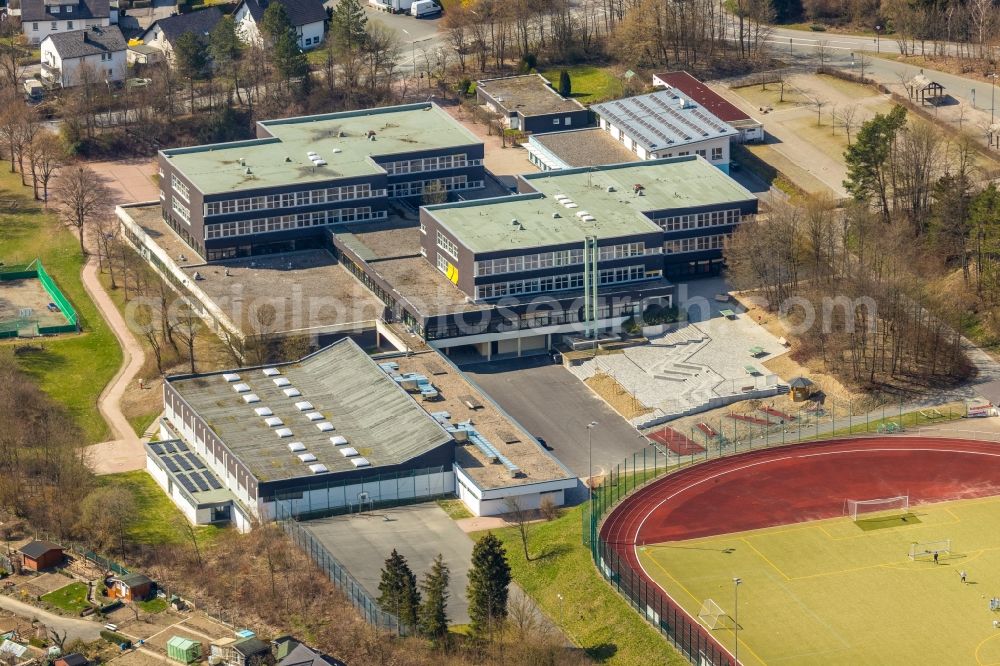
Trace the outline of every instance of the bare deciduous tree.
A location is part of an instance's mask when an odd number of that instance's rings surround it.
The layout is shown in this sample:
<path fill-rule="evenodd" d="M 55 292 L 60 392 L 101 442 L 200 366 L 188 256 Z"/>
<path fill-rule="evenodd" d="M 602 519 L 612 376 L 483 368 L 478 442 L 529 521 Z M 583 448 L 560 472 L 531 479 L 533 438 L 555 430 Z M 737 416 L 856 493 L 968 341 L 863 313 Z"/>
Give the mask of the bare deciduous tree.
<path fill-rule="evenodd" d="M 98 174 L 86 166 L 79 165 L 63 170 L 57 182 L 56 194 L 60 216 L 63 221 L 77 229 L 82 255 L 87 255 L 84 239 L 85 228 L 100 217 L 110 215 L 112 198 L 111 193 Z"/>

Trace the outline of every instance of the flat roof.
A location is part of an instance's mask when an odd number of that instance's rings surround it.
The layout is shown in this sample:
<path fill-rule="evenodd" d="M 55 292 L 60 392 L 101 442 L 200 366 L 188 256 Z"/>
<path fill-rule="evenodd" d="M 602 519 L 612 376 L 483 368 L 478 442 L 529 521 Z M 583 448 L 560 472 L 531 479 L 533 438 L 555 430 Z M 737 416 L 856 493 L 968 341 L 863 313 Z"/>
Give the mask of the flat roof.
<path fill-rule="evenodd" d="M 521 176 L 537 193 L 486 200 L 424 207 L 428 212 L 475 253 L 479 253 L 582 242 L 587 235 L 597 235 L 598 239 L 661 231 L 643 212 L 703 206 L 754 199 L 754 195 L 702 158 L 694 155 L 633 163 L 546 172 Z M 556 198 L 567 197 L 575 206 L 569 207 Z M 595 218 L 590 221 L 580 218 L 583 212 Z M 634 190 L 635 185 L 642 185 L 641 197 Z"/>
<path fill-rule="evenodd" d="M 481 489 L 501 488 L 562 479 L 573 479 L 575 486 L 575 476 L 541 446 L 533 436 L 519 424 L 504 413 L 462 373 L 458 371 L 435 351 L 385 359 L 398 364 L 400 373 L 416 372 L 424 375 L 439 391 L 441 400 L 419 403 L 430 414 L 446 412 L 452 425 L 467 421 L 496 449 L 520 469 L 521 476 L 512 479 L 504 464 L 490 461 L 482 451 L 472 443 L 460 443 L 456 448 L 456 462 Z"/>
<path fill-rule="evenodd" d="M 705 84 L 686 71 L 674 71 L 657 74 L 654 76 L 663 82 L 704 107 L 719 119 L 727 123 L 734 122 L 753 120 L 748 114 L 712 90 Z"/>
<path fill-rule="evenodd" d="M 168 440 L 145 444 L 146 452 L 155 457 L 159 465 L 176 484 L 189 494 L 196 506 L 225 503 L 236 499 L 209 468 L 206 462 L 182 441 L 178 440 Z"/>
<path fill-rule="evenodd" d="M 451 282 L 447 277 L 420 255 L 420 234 L 418 222 L 393 218 L 383 223 L 354 225 L 336 233 L 336 239 L 366 263 L 368 270 L 380 276 L 390 285 L 397 296 L 408 303 L 418 312 L 426 316 L 430 316 L 487 309 L 493 306 L 469 302 L 467 295 Z"/>
<path fill-rule="evenodd" d="M 540 134 L 530 136 L 528 146 L 537 142 L 570 168 L 625 163 L 639 161 L 639 157 L 620 142 L 611 137 L 610 133 L 600 128 L 588 128 L 575 130 Z"/>
<path fill-rule="evenodd" d="M 682 146 L 714 138 L 739 134 L 735 129 L 718 118 L 703 106 L 669 90 L 661 90 L 656 92 L 594 105 L 590 108 L 603 119 L 619 128 L 628 136 L 648 151 Z"/>
<path fill-rule="evenodd" d="M 160 152 L 181 173 L 206 195 L 384 173 L 371 157 L 480 144 L 479 139 L 434 103 L 414 104 L 265 121 L 257 123 L 271 138 L 164 150 Z M 309 156 L 312 151 L 328 163 L 323 166 L 315 166 Z M 374 141 L 368 138 L 369 131 L 374 132 Z"/>
<path fill-rule="evenodd" d="M 479 80 L 476 88 L 482 90 L 509 111 L 516 111 L 527 117 L 564 112 L 576 112 L 586 108 L 576 100 L 562 97 L 541 74 L 526 74 L 528 75 Z"/>
<path fill-rule="evenodd" d="M 166 378 L 168 382 L 261 483 L 292 479 L 322 479 L 326 473 L 312 473 L 310 465 L 323 465 L 331 473 L 358 470 L 351 459 L 363 456 L 372 468 L 403 463 L 446 444 L 452 439 L 397 383 L 390 379 L 357 344 L 347 337 L 297 362 L 227 371 L 240 377 L 229 382 L 222 372 Z M 359 456 L 344 456 L 340 450 L 351 446 Z M 247 403 L 242 396 L 253 393 L 260 402 Z M 264 419 L 279 418 L 282 425 L 268 425 Z M 293 452 L 288 445 L 299 442 L 303 449 Z M 249 390 L 240 393 L 233 387 L 244 383 Z M 292 431 L 288 437 L 279 437 L 281 427 Z M 264 372 L 271 367 L 281 373 L 270 377 Z M 347 440 L 346 444 L 330 442 L 337 435 Z M 266 407 L 270 415 L 258 415 L 254 410 Z M 286 389 L 296 389 L 300 395 L 288 396 Z M 299 455 L 314 455 L 314 460 L 301 460 Z M 289 381 L 287 386 L 278 386 L 282 379 Z M 308 409 L 295 403 L 309 402 Z"/>

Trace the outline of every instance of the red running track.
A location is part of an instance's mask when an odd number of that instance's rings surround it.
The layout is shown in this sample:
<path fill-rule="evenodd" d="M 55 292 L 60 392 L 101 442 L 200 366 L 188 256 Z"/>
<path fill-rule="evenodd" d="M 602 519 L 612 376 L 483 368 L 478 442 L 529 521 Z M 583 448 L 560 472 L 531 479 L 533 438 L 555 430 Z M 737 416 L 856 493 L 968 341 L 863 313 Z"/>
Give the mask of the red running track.
<path fill-rule="evenodd" d="M 660 479 L 622 501 L 606 518 L 600 530 L 601 539 L 648 585 L 663 590 L 641 567 L 635 550 L 638 545 L 703 537 L 840 516 L 846 499 L 868 499 L 909 494 L 911 506 L 916 504 L 996 495 L 1000 494 L 1000 446 L 991 443 L 957 439 L 897 437 L 838 440 L 766 449 L 710 461 Z"/>

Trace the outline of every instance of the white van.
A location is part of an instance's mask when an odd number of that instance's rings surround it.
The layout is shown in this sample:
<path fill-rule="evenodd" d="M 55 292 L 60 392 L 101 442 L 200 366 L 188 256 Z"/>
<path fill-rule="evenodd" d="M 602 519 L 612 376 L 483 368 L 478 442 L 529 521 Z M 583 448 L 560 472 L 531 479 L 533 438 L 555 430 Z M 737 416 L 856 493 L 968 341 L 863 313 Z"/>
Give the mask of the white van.
<path fill-rule="evenodd" d="M 442 11 L 440 6 L 432 0 L 416 0 L 411 6 L 410 11 L 411 15 L 418 18 L 432 15 L 440 13 Z"/>

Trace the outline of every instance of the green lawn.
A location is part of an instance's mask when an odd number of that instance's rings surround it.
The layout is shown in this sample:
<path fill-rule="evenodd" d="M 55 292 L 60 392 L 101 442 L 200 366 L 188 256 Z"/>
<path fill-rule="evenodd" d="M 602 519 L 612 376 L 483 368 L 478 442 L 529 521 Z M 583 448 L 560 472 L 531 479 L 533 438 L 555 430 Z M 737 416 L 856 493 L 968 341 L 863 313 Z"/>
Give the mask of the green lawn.
<path fill-rule="evenodd" d="M 166 599 L 158 597 L 150 600 L 138 602 L 139 608 L 143 611 L 150 614 L 154 614 L 162 612 L 166 610 L 168 606 L 168 603 Z"/>
<path fill-rule="evenodd" d="M 566 68 L 554 68 L 539 72 L 558 89 L 560 72 L 565 69 L 570 73 L 572 96 L 583 104 L 595 103 L 603 101 L 622 95 L 622 82 L 606 68 L 587 66 L 575 66 Z"/>
<path fill-rule="evenodd" d="M 473 515 L 462 500 L 456 499 L 438 499 L 437 503 L 448 515 L 451 519 L 456 520 L 473 517 Z"/>
<path fill-rule="evenodd" d="M 116 339 L 99 314 L 83 287 L 80 275 L 83 263 L 76 236 L 31 198 L 31 190 L 20 185 L 20 175 L 9 173 L 9 167 L 0 162 L 0 202 L 17 201 L 16 209 L 9 213 L 7 206 L 0 208 L 0 259 L 7 264 L 27 263 L 38 257 L 78 313 L 84 330 L 83 334 L 69 334 L 37 342 L 41 349 L 17 356 L 18 365 L 37 380 L 40 387 L 68 410 L 81 429 L 84 444 L 107 439 L 109 429 L 96 408 L 97 397 L 121 365 L 122 355 Z M 0 354 L 11 354 L 18 341 L 0 342 Z"/>
<path fill-rule="evenodd" d="M 493 531 L 505 544 L 515 581 L 528 593 L 548 616 L 559 625 L 572 641 L 584 649 L 591 658 L 600 663 L 621 665 L 680 664 L 687 663 L 652 626 L 648 624 L 602 578 L 593 563 L 589 549 L 581 543 L 582 513 L 588 505 L 582 505 L 566 511 L 557 520 L 529 525 L 529 550 L 534 560 L 526 563 L 516 527 Z"/>
<path fill-rule="evenodd" d="M 101 485 L 113 485 L 126 488 L 131 491 L 137 504 L 139 520 L 128 532 L 129 539 L 136 543 L 151 545 L 189 543 L 189 537 L 183 527 L 185 519 L 179 510 L 147 472 L 141 470 L 97 477 Z M 197 540 L 203 545 L 212 541 L 223 528 L 212 526 L 196 527 Z"/>
<path fill-rule="evenodd" d="M 90 605 L 87 601 L 88 586 L 84 583 L 80 582 L 74 582 L 68 585 L 41 597 L 43 601 L 61 610 L 74 614 L 78 614 Z"/>

